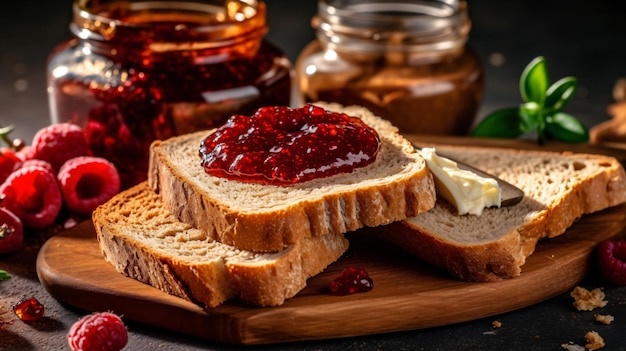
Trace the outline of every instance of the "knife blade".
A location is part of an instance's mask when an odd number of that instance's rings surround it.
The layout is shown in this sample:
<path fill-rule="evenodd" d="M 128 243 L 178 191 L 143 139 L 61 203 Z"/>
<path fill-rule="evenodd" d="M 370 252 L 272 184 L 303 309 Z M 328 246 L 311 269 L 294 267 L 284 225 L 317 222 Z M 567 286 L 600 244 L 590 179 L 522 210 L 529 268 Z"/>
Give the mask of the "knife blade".
<path fill-rule="evenodd" d="M 524 193 L 522 190 L 510 183 L 505 181 L 498 177 L 466 163 L 459 161 L 448 155 L 437 150 L 436 153 L 440 156 L 448 159 L 456 163 L 459 169 L 465 170 L 476 174 L 484 178 L 490 178 L 495 180 L 499 185 L 501 192 L 501 207 L 510 206 L 517 204 L 523 199 Z M 420 147 L 414 146 L 416 149 L 420 150 Z"/>

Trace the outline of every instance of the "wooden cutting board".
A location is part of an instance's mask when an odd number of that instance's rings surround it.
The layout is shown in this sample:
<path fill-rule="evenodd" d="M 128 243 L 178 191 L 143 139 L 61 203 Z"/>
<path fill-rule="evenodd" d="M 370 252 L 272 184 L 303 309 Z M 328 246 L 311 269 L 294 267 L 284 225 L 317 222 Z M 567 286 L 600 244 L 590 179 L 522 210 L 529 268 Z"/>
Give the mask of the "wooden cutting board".
<path fill-rule="evenodd" d="M 121 275 L 102 259 L 91 222 L 85 222 L 48 240 L 39 252 L 37 270 L 40 281 L 52 296 L 65 303 L 92 311 L 112 310 L 128 319 L 216 341 L 240 344 L 255 344 L 342 337 L 418 329 L 451 324 L 499 314 L 528 306 L 568 291 L 583 279 L 590 265 L 590 254 L 599 242 L 618 235 L 626 225 L 626 206 L 620 206 L 581 218 L 562 236 L 541 242 L 525 264 L 520 277 L 495 283 L 470 283 L 457 281 L 403 253 L 396 248 L 366 234 L 354 233 L 351 238 L 351 247 L 345 255 L 321 274 L 309 280 L 306 288 L 282 306 L 269 308 L 253 308 L 233 301 L 212 310 L 205 310 L 190 302 L 164 293 L 157 289 Z M 328 283 L 347 266 L 359 266 L 365 268 L 374 280 L 374 289 L 367 293 L 341 297 L 329 295 Z"/>
<path fill-rule="evenodd" d="M 206 309 L 119 274 L 101 257 L 92 224 L 88 221 L 49 239 L 40 250 L 37 262 L 37 271 L 40 281 L 53 297 L 67 304 L 93 311 L 112 310 L 128 319 L 215 341 L 238 344 L 260 344 L 354 336 L 434 327 L 487 317 L 526 307 L 568 291 L 581 281 L 590 267 L 591 253 L 599 242 L 621 234 L 626 224 L 626 204 L 583 217 L 561 236 L 540 242 L 534 254 L 529 257 L 520 277 L 495 283 L 470 283 L 455 280 L 363 231 L 350 234 L 351 247 L 345 255 L 319 275 L 309 280 L 306 288 L 282 306 L 269 308 L 254 308 L 232 301 L 214 309 Z M 330 295 L 328 284 L 347 266 L 358 266 L 367 270 L 374 281 L 374 289 L 367 293 L 341 297 Z"/>

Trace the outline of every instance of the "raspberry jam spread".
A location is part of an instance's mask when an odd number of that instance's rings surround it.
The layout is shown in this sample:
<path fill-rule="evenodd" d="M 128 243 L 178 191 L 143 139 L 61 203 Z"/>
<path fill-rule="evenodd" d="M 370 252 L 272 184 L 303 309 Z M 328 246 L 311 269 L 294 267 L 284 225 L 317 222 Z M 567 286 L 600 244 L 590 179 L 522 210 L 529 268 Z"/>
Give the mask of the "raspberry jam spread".
<path fill-rule="evenodd" d="M 202 142 L 200 149 L 201 163 L 207 173 L 211 175 L 240 181 L 276 185 L 287 185 L 349 172 L 357 168 L 366 166 L 374 161 L 380 147 L 380 140 L 376 131 L 364 123 L 361 119 L 341 113 L 331 112 L 315 105 L 306 105 L 295 109 L 281 106 L 259 108 L 253 116 L 235 115 Z"/>
<path fill-rule="evenodd" d="M 373 280 L 364 269 L 356 267 L 346 267 L 340 276 L 331 281 L 330 286 L 331 293 L 338 296 L 351 295 L 351 294 L 367 292 L 373 289 Z"/>

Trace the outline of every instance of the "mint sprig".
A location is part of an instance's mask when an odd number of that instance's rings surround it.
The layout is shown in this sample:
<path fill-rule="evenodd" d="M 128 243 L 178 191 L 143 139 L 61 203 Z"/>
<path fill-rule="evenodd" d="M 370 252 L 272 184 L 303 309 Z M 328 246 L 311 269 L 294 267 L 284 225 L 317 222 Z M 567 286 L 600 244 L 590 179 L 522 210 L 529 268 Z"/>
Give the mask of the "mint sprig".
<path fill-rule="evenodd" d="M 519 84 L 520 94 L 524 102 L 517 107 L 500 109 L 486 116 L 470 134 L 476 137 L 507 138 L 517 138 L 527 133 L 536 132 L 538 144 L 543 144 L 546 140 L 553 139 L 571 143 L 581 143 L 589 140 L 589 133 L 583 124 L 573 116 L 562 111 L 574 95 L 579 84 L 575 77 L 565 77 L 550 85 L 546 64 L 544 57 L 540 56 L 533 59 L 525 68 L 521 75 Z"/>

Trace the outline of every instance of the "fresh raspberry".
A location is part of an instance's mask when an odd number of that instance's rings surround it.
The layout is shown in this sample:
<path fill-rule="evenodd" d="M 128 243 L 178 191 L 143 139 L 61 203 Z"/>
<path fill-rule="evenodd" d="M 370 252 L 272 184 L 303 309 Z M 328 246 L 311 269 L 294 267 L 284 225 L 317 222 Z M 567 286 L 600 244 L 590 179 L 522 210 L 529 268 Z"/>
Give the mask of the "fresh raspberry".
<path fill-rule="evenodd" d="M 598 247 L 598 266 L 600 271 L 600 275 L 609 282 L 621 286 L 626 286 L 626 241 L 620 240 L 608 240 L 601 243 Z"/>
<path fill-rule="evenodd" d="M 56 171 L 50 163 L 46 161 L 37 159 L 28 159 L 24 161 L 23 160 L 22 167 L 29 167 L 34 166 L 41 167 L 47 170 L 51 173 L 56 175 Z"/>
<path fill-rule="evenodd" d="M 44 160 L 48 162 L 57 170 L 68 160 L 75 157 L 89 155 L 88 145 L 83 130 L 79 126 L 69 123 L 57 123 L 41 129 L 36 133 L 33 139 L 32 145 L 35 149 L 35 158 Z"/>
<path fill-rule="evenodd" d="M 12 173 L 20 167 L 22 163 L 22 161 L 18 155 L 11 149 L 7 148 L 0 148 L 0 184 L 2 184 L 9 176 Z"/>
<path fill-rule="evenodd" d="M 0 207 L 0 254 L 5 254 L 17 251 L 23 245 L 23 228 L 21 220 L 14 214 L 5 208 Z"/>
<path fill-rule="evenodd" d="M 92 351 L 90 350 L 112 351 L 121 350 L 127 344 L 128 338 L 127 330 L 123 322 L 120 317 L 113 313 L 107 312 L 96 312 L 82 318 L 73 324 L 68 334 L 68 343 L 72 350 Z"/>
<path fill-rule="evenodd" d="M 38 166 L 31 166 L 27 167 L 23 167 L 12 173 L 0 187 L 0 196 L 4 197 L 1 205 L 11 211 L 21 219 L 25 227 L 36 229 L 41 229 L 46 227 L 54 222 L 62 207 L 62 198 L 60 190 L 54 174 L 42 167 Z"/>
<path fill-rule="evenodd" d="M 62 166 L 57 175 L 65 201 L 69 209 L 78 214 L 83 215 L 89 215 L 94 209 L 108 200 L 120 191 L 120 178 L 116 167 L 110 162 L 103 158 L 90 156 L 84 156 L 71 159 Z"/>
<path fill-rule="evenodd" d="M 35 159 L 35 154 L 36 150 L 33 146 L 29 145 L 25 145 L 16 153 L 21 160 L 24 161 Z"/>

